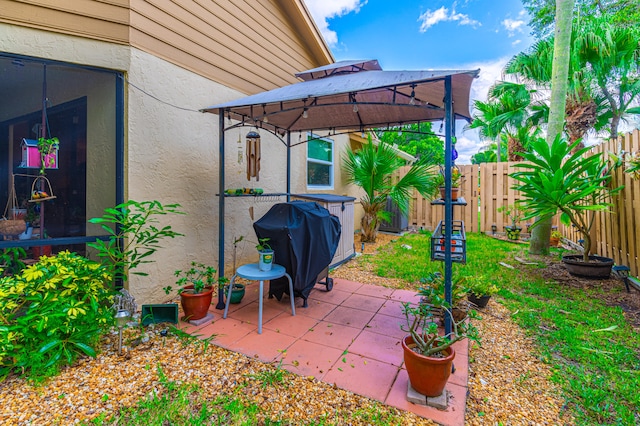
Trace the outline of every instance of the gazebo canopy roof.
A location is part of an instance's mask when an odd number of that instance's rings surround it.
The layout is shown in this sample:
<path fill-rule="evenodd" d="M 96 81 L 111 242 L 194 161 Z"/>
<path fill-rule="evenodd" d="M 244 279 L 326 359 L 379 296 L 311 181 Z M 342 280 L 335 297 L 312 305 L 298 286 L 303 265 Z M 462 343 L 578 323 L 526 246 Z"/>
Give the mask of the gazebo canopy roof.
<path fill-rule="evenodd" d="M 429 121 L 443 120 L 445 116 L 445 79 L 450 76 L 454 117 L 470 121 L 469 102 L 470 86 L 480 70 L 414 71 L 383 71 L 375 60 L 365 61 L 344 61 L 295 74 L 306 81 L 212 106 L 201 110 L 218 114 L 222 109 L 226 116 L 248 125 L 255 125 L 275 132 L 321 130 L 361 130 Z"/>

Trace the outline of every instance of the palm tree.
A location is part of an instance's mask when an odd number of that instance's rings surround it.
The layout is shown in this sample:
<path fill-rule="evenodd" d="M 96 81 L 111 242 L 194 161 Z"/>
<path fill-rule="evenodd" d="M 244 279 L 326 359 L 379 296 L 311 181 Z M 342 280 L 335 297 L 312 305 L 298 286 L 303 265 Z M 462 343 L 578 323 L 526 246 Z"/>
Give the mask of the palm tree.
<path fill-rule="evenodd" d="M 375 242 L 380 225 L 381 220 L 389 220 L 389 214 L 384 211 L 388 196 L 404 215 L 408 212 L 413 189 L 417 190 L 423 197 L 427 198 L 431 196 L 435 190 L 435 183 L 436 167 L 419 164 L 412 165 L 408 172 L 396 182 L 391 178 L 404 164 L 389 144 L 382 142 L 375 146 L 369 135 L 369 141 L 360 150 L 354 151 L 349 148 L 343 161 L 343 167 L 347 177 L 347 183 L 354 184 L 362 188 L 364 194 L 361 198 L 361 203 L 364 213 L 361 223 L 361 242 Z"/>
<path fill-rule="evenodd" d="M 487 102 L 475 101 L 474 106 L 476 110 L 473 120 L 468 128 L 472 129 L 479 128 L 481 137 L 497 140 L 498 146 L 498 160 L 500 156 L 501 135 L 506 135 L 508 146 L 509 161 L 518 161 L 522 158 L 517 154 L 526 150 L 525 145 L 531 136 L 530 128 L 534 133 L 540 118 L 540 114 L 534 114 L 531 108 L 535 105 L 532 101 L 532 94 L 536 91 L 528 90 L 525 85 L 506 81 L 500 81 L 490 88 Z"/>
<path fill-rule="evenodd" d="M 556 23 L 551 72 L 551 79 L 552 85 L 547 133 L 547 143 L 550 147 L 555 140 L 560 138 L 565 118 L 565 100 L 567 96 L 569 83 L 569 72 L 571 57 L 572 12 L 575 4 L 575 0 L 556 0 Z M 551 230 L 551 216 L 539 217 L 531 235 L 529 253 L 534 254 L 547 254 L 549 250 L 549 241 Z"/>
<path fill-rule="evenodd" d="M 610 15 L 595 17 L 588 17 L 577 29 L 579 35 L 576 39 L 576 47 L 583 62 L 584 66 L 588 66 L 603 103 L 604 108 L 595 125 L 597 130 L 608 127 L 610 139 L 617 138 L 619 122 L 624 119 L 625 114 L 634 113 L 630 108 L 640 93 L 640 30 L 637 25 L 629 26 L 622 26 L 612 23 Z"/>
<path fill-rule="evenodd" d="M 619 124 L 626 114 L 639 112 L 631 107 L 640 93 L 640 30 L 635 26 L 618 26 L 612 23 L 612 15 L 601 16 L 584 16 L 574 21 L 572 26 L 570 55 L 566 57 L 569 61 L 568 82 L 568 94 L 565 107 L 566 121 L 566 130 L 571 143 L 583 137 L 591 129 L 598 130 L 608 128 L 610 138 L 616 138 Z M 529 51 L 516 55 L 507 65 L 505 70 L 506 74 L 517 74 L 526 80 L 542 87 L 550 87 L 552 79 L 552 68 L 555 36 L 538 41 Z"/>

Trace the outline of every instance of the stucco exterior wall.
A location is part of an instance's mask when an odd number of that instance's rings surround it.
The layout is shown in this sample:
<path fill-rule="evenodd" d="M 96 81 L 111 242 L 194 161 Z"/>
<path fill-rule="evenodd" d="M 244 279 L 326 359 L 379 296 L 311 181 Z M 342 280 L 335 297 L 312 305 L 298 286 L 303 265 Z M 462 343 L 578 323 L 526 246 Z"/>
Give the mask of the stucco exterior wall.
<path fill-rule="evenodd" d="M 163 247 L 153 257 L 154 263 L 140 267 L 149 274 L 146 278 L 131 274 L 128 287 L 139 303 L 158 303 L 170 299 L 161 288 L 174 284 L 173 271 L 188 267 L 192 260 L 216 266 L 218 262 L 218 115 L 199 113 L 200 108 L 245 96 L 243 94 L 136 48 L 31 29 L 0 24 L 0 51 L 124 71 L 127 80 L 125 84 L 125 199 L 158 200 L 164 203 L 180 203 L 186 214 L 161 217 L 161 225 L 169 224 L 185 236 L 161 242 Z M 278 138 L 262 130 L 262 150 L 260 180 L 246 180 L 245 135 L 252 129 L 245 127 L 226 132 L 225 159 L 227 188 L 246 187 L 263 188 L 266 193 L 286 192 L 286 147 Z M 233 273 L 233 240 L 241 236 L 245 238 L 237 247 L 236 265 L 257 260 L 255 249 L 256 239 L 252 223 L 268 211 L 274 202 L 286 202 L 286 197 L 226 198 L 225 239 L 225 276 Z M 114 124 L 99 118 L 114 110 L 115 94 L 104 86 L 93 91 L 108 102 L 88 107 L 88 121 L 93 123 L 87 137 L 115 141 Z M 306 144 L 292 148 L 292 192 L 301 193 L 330 191 L 309 191 L 306 186 Z M 348 142 L 348 135 L 334 136 L 335 163 L 334 194 L 354 194 L 354 188 L 346 186 L 340 168 L 341 156 Z M 112 157 L 113 151 L 102 152 L 87 155 L 94 185 L 113 181 L 113 177 L 103 175 L 108 168 L 98 166 L 102 156 Z M 102 214 L 91 209 L 92 201 L 89 195 L 87 216 L 92 217 Z M 87 229 L 88 234 L 96 233 L 96 228 L 90 225 Z M 291 136 L 294 144 L 297 140 L 297 134 Z M 104 193 L 113 193 L 110 186 Z M 239 150 L 243 159 L 239 163 Z"/>

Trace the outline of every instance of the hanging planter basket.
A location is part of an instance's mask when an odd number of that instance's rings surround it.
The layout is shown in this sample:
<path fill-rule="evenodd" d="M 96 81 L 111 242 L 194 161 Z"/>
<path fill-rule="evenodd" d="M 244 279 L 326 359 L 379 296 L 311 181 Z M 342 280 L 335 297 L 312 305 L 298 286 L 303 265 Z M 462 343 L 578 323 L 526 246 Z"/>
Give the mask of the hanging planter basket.
<path fill-rule="evenodd" d="M 50 200 L 57 198 L 54 194 L 49 180 L 44 176 L 37 176 L 34 180 L 32 184 L 31 193 L 31 198 L 29 202 L 37 203 Z M 42 185 L 38 184 L 42 181 Z"/>
<path fill-rule="evenodd" d="M 7 237 L 15 237 L 25 232 L 26 228 L 26 221 L 15 212 L 18 210 L 18 205 L 13 175 L 12 175 L 8 198 L 3 217 L 0 220 L 0 235 Z M 10 217 L 6 216 L 11 212 Z"/>

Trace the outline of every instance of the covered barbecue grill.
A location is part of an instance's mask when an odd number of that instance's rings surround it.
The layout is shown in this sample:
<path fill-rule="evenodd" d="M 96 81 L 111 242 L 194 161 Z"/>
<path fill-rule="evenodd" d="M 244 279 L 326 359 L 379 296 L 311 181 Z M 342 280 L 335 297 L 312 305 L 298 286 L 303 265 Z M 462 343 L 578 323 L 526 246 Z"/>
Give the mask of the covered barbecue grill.
<path fill-rule="evenodd" d="M 258 238 L 269 238 L 269 243 L 275 254 L 275 263 L 284 266 L 287 272 L 293 278 L 294 295 L 304 299 L 303 307 L 307 307 L 307 299 L 312 289 L 326 271 L 337 249 L 341 233 L 341 226 L 338 218 L 330 214 L 328 210 L 314 202 L 294 201 L 287 203 L 275 204 L 264 216 L 254 223 L 254 229 Z M 275 296 L 279 301 L 285 292 L 288 293 L 288 281 L 284 279 L 277 279 L 270 282 L 269 297 Z M 326 280 L 327 291 L 331 290 L 331 280 L 327 275 Z"/>

